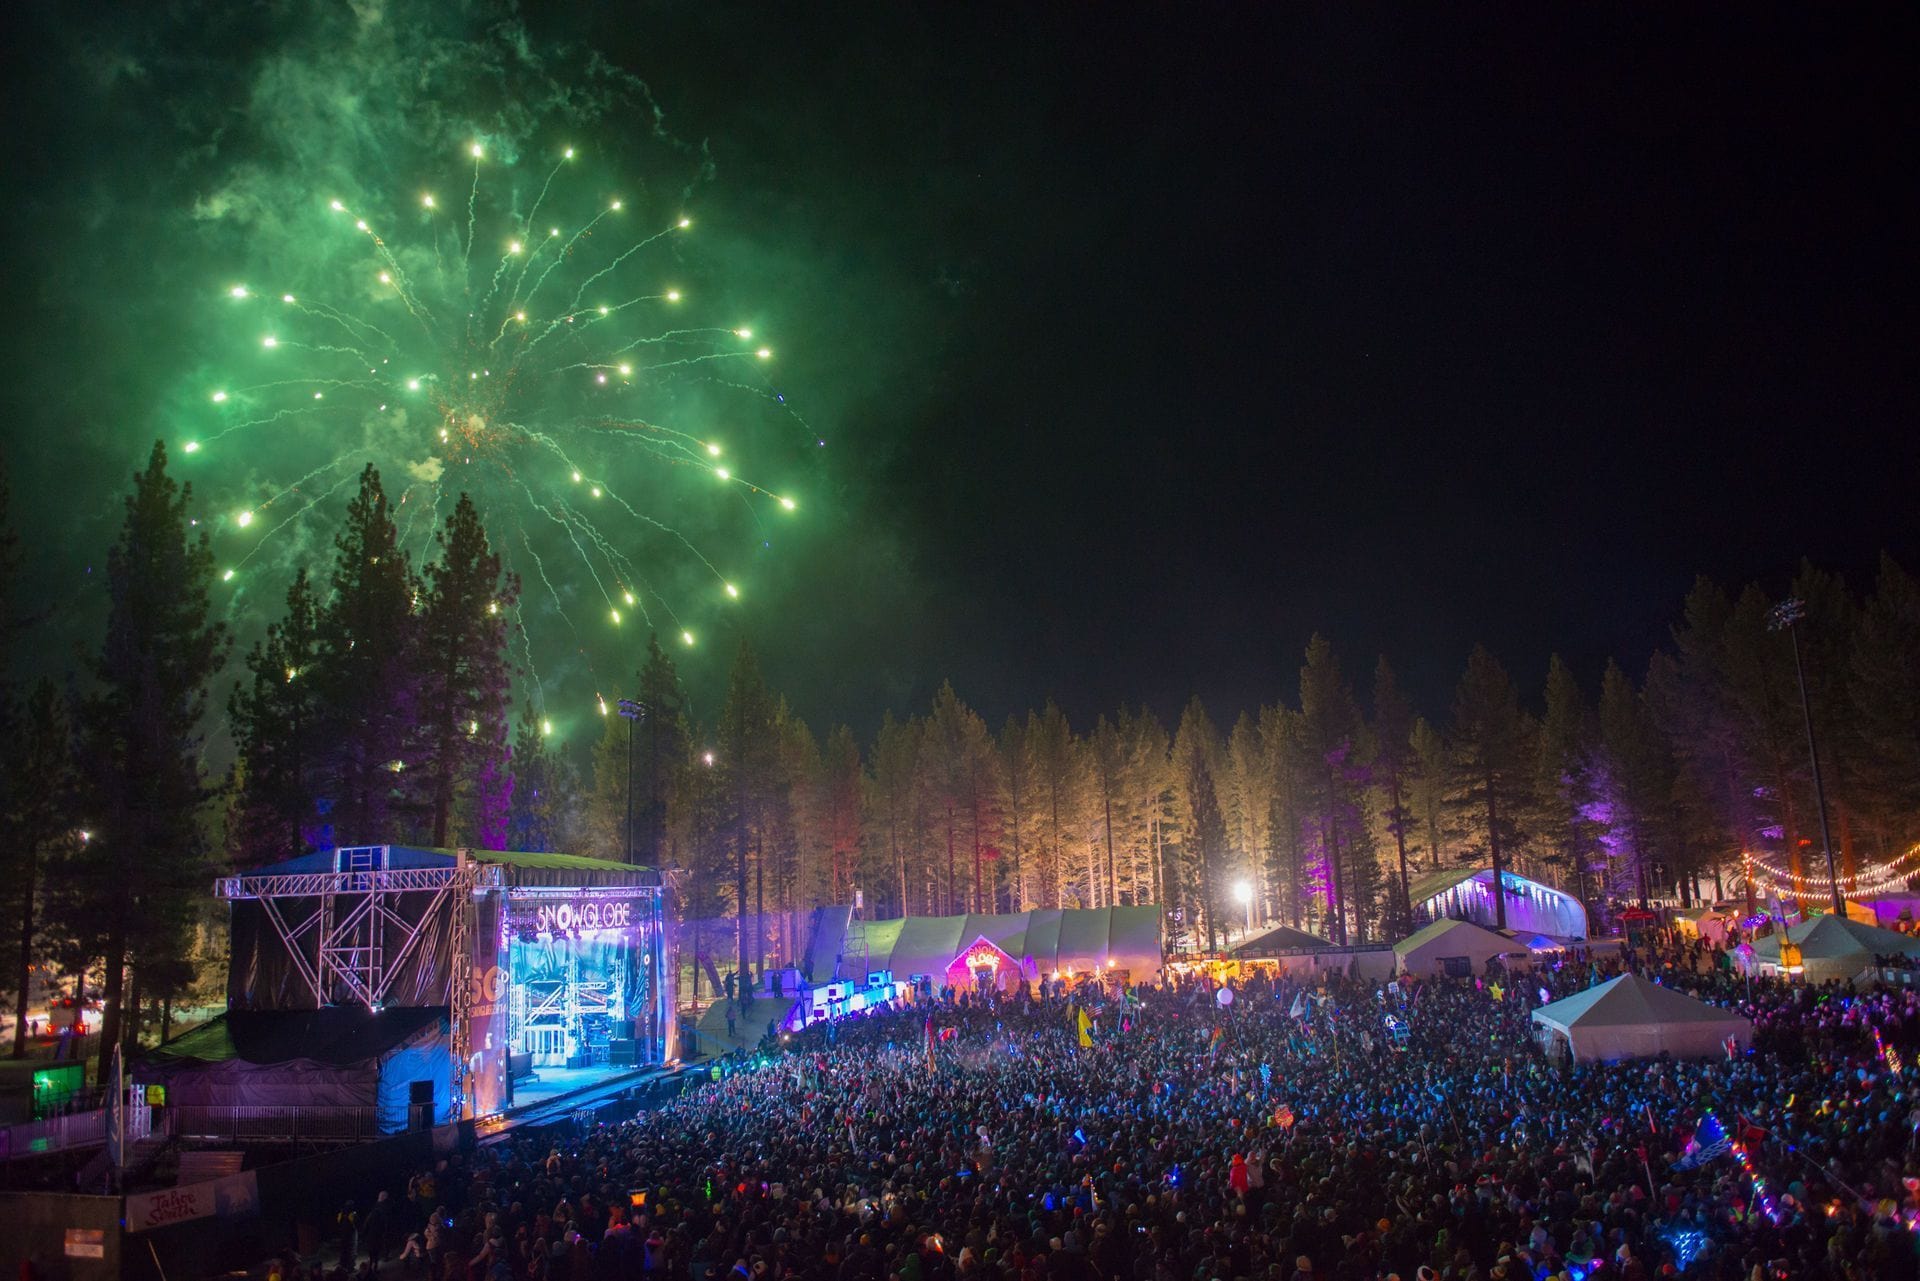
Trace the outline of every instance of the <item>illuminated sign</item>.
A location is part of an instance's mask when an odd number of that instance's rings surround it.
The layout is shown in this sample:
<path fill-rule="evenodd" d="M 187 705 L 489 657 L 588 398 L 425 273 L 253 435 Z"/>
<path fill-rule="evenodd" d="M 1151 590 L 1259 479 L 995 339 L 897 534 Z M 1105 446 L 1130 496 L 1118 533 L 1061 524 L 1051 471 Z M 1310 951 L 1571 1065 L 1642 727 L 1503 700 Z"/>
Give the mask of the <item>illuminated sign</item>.
<path fill-rule="evenodd" d="M 634 911 L 634 900 L 630 898 L 581 897 L 568 899 L 546 899 L 515 902 L 512 907 L 512 922 L 517 927 L 543 933 L 554 933 L 625 929 L 639 923 Z"/>
<path fill-rule="evenodd" d="M 990 944 L 983 941 L 978 943 L 965 954 L 964 962 L 969 970 L 981 968 L 997 969 L 1000 963 L 1001 953 Z"/>

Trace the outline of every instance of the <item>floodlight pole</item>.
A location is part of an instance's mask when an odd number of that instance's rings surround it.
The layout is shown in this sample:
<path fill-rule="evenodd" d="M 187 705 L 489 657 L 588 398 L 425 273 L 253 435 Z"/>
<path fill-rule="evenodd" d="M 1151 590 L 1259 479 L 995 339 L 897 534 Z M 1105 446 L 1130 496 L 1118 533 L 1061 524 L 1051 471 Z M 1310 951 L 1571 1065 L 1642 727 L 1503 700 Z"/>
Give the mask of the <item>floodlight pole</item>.
<path fill-rule="evenodd" d="M 1844 919 L 1846 915 L 1844 900 L 1838 881 L 1826 803 L 1797 629 L 1797 625 L 1806 615 L 1803 601 L 1790 597 L 1775 607 L 1768 615 L 1768 629 L 1775 631 L 1786 630 L 1791 638 L 1798 687 L 1811 765 L 1811 770 L 1833 910 L 1836 916 Z"/>

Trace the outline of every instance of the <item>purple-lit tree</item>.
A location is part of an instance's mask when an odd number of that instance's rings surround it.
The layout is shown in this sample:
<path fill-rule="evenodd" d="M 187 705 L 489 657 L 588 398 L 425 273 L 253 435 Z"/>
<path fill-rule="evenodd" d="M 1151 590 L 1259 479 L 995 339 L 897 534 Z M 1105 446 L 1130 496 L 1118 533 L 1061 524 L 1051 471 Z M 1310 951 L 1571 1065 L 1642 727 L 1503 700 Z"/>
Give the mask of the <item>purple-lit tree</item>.
<path fill-rule="evenodd" d="M 1329 937 L 1335 944 L 1348 942 L 1349 905 L 1347 901 L 1346 868 L 1350 830 L 1346 815 L 1355 807 L 1347 761 L 1361 718 L 1329 640 L 1316 633 L 1307 645 L 1305 665 L 1300 670 L 1301 743 L 1310 763 L 1306 776 L 1310 804 L 1318 820 L 1320 847 L 1326 864 Z"/>

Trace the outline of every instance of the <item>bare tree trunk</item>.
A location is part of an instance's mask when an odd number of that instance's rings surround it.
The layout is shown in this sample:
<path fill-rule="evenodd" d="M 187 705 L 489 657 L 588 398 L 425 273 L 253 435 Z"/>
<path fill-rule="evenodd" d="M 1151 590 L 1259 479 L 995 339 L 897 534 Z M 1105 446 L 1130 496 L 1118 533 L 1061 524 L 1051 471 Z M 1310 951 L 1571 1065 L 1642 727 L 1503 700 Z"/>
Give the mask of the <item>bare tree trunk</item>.
<path fill-rule="evenodd" d="M 950 800 L 946 807 L 946 831 L 947 873 L 943 898 L 945 914 L 953 914 L 956 884 L 954 837 L 954 808 Z"/>
<path fill-rule="evenodd" d="M 1402 928 L 1411 934 L 1412 924 L 1412 910 L 1405 830 L 1405 813 L 1400 804 L 1400 782 L 1397 773 L 1390 782 L 1389 796 L 1394 816 L 1394 833 L 1396 841 L 1401 888 Z"/>
<path fill-rule="evenodd" d="M 1106 870 L 1108 906 L 1112 906 L 1117 900 L 1117 877 L 1114 852 L 1111 792 L 1109 788 L 1103 787 L 1103 801 L 1105 820 Z"/>

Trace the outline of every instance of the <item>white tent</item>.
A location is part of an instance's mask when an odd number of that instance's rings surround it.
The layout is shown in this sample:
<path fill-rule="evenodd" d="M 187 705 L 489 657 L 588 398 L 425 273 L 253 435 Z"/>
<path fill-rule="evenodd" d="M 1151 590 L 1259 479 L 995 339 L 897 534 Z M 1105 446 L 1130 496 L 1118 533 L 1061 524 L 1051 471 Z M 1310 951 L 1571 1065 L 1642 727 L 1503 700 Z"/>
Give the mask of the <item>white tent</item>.
<path fill-rule="evenodd" d="M 897 981 L 924 974 L 939 984 L 955 961 L 982 940 L 1017 964 L 1025 980 L 1103 972 L 1121 973 L 1133 984 L 1158 979 L 1163 965 L 1159 908 L 1151 905 L 1089 909 L 1042 909 L 1010 914 L 980 914 L 859 921 L 844 907 L 817 910 L 809 952 L 811 977 L 816 984 L 836 977 L 861 983 L 870 972 L 891 971 Z"/>
<path fill-rule="evenodd" d="M 1729 930 L 1742 919 L 1739 905 L 1716 905 L 1702 907 L 1676 915 L 1672 923 L 1681 933 L 1713 943 L 1725 943 Z"/>
<path fill-rule="evenodd" d="M 1491 868 L 1458 868 L 1426 874 L 1413 882 L 1409 890 L 1414 908 L 1433 918 L 1449 917 L 1492 928 L 1498 923 L 1523 934 L 1541 933 L 1564 939 L 1587 937 L 1589 927 L 1586 910 L 1576 897 L 1510 871 L 1502 871 L 1505 914 L 1502 923 L 1492 892 L 1493 878 Z"/>
<path fill-rule="evenodd" d="M 1805 979 L 1817 983 L 1832 980 L 1851 980 L 1873 965 L 1875 956 L 1897 954 L 1920 957 L 1920 938 L 1830 915 L 1818 916 L 1790 927 L 1786 938 L 1800 948 Z M 1763 972 L 1776 973 L 1780 968 L 1780 936 L 1776 934 L 1753 942 L 1753 964 Z"/>
<path fill-rule="evenodd" d="M 1444 919 L 1431 923 L 1395 945 L 1396 968 L 1400 973 L 1453 975 L 1458 978 L 1482 974 L 1488 960 L 1495 957 L 1507 958 L 1508 963 L 1526 963 L 1530 955 L 1526 943 L 1464 921 Z"/>
<path fill-rule="evenodd" d="M 1576 1061 L 1604 1061 L 1669 1054 L 1681 1058 L 1708 1058 L 1724 1054 L 1724 1043 L 1730 1035 L 1743 1050 L 1750 1043 L 1753 1027 L 1749 1019 L 1649 981 L 1636 974 L 1626 974 L 1535 1010 L 1531 1016 L 1545 1043 L 1565 1038 Z"/>

